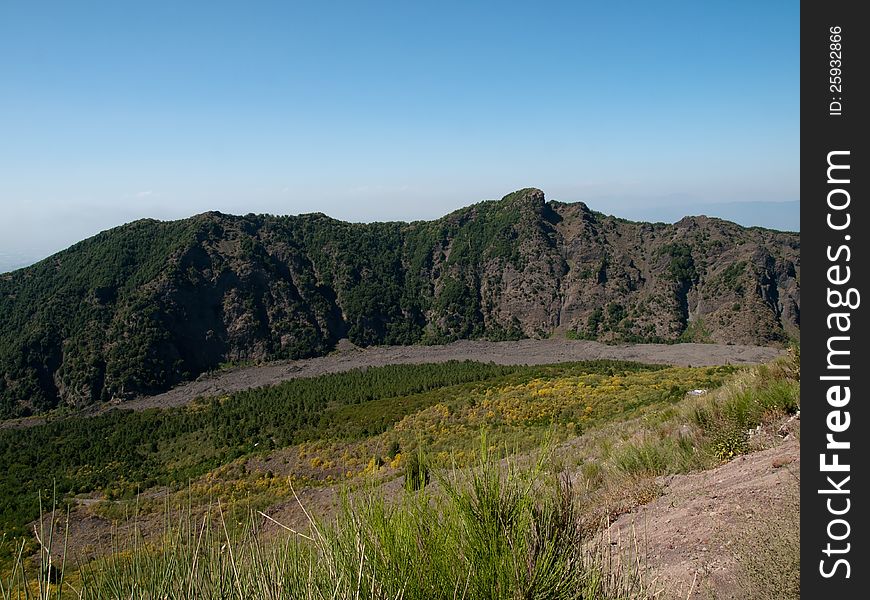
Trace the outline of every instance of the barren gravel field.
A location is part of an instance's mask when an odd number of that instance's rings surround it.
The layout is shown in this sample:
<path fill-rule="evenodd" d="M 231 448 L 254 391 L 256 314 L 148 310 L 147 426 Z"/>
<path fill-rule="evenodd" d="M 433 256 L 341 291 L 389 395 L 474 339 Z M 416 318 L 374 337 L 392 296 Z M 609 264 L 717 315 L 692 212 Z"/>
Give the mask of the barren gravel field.
<path fill-rule="evenodd" d="M 348 371 L 353 369 L 396 364 L 438 363 L 453 360 L 470 360 L 507 365 L 533 365 L 601 359 L 626 360 L 647 363 L 687 366 L 707 366 L 727 364 L 749 364 L 766 362 L 785 352 L 778 348 L 736 345 L 698 344 L 648 344 L 606 345 L 598 342 L 557 339 L 541 340 L 528 339 L 508 342 L 460 341 L 445 345 L 421 346 L 394 346 L 359 348 L 345 340 L 339 343 L 338 350 L 327 356 L 302 360 L 275 362 L 257 366 L 241 367 L 201 376 L 198 380 L 178 386 L 164 393 L 125 402 L 124 407 L 136 410 L 183 405 L 198 397 L 224 394 L 261 386 L 275 384 L 289 379 Z"/>

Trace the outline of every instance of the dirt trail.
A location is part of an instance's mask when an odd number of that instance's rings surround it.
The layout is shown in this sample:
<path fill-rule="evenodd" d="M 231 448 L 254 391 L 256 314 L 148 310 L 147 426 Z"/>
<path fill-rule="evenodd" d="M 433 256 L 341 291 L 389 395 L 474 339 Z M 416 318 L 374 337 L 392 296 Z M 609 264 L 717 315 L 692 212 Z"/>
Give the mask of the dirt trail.
<path fill-rule="evenodd" d="M 757 529 L 786 503 L 795 501 L 798 493 L 800 462 L 800 441 L 792 437 L 773 448 L 741 456 L 715 469 L 663 478 L 664 493 L 653 501 L 619 517 L 611 526 L 609 534 L 613 544 L 627 551 L 636 543 L 653 577 L 669 594 L 665 597 L 735 599 L 742 598 L 736 584 L 739 566 L 736 554 L 742 536 L 750 529 Z"/>
<path fill-rule="evenodd" d="M 162 408 L 183 405 L 200 396 L 220 395 L 266 385 L 271 385 L 294 378 L 341 372 L 359 368 L 397 364 L 439 363 L 454 360 L 472 360 L 507 365 L 535 365 L 586 360 L 609 359 L 684 366 L 708 366 L 726 364 L 749 364 L 766 362 L 783 353 L 782 349 L 753 346 L 704 344 L 654 344 L 606 345 L 598 342 L 551 339 L 547 340 L 524 340 L 508 342 L 460 341 L 445 345 L 423 346 L 395 346 L 359 348 L 344 340 L 337 351 L 327 356 L 302 360 L 276 362 L 263 365 L 236 368 L 228 371 L 201 376 L 198 380 L 178 386 L 164 393 L 124 402 L 122 407 L 137 410 L 156 407 Z"/>

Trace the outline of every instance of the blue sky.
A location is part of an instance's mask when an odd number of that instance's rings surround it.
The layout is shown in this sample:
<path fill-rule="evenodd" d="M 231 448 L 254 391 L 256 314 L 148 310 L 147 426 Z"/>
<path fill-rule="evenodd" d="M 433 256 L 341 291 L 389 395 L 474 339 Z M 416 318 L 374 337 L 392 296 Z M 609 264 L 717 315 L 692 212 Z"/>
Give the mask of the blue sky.
<path fill-rule="evenodd" d="M 321 211 L 339 218 L 364 221 L 433 218 L 464 205 L 529 186 L 541 187 L 551 199 L 586 202 L 594 209 L 631 218 L 715 211 L 730 205 L 752 222 L 751 202 L 782 203 L 781 222 L 761 225 L 796 229 L 799 192 L 799 4 L 795 2 L 566 2 L 562 3 L 208 2 L 43 2 L 3 0 L 0 11 L 0 255 L 41 257 L 101 230 L 139 217 L 178 218 L 204 211 L 292 213 Z"/>

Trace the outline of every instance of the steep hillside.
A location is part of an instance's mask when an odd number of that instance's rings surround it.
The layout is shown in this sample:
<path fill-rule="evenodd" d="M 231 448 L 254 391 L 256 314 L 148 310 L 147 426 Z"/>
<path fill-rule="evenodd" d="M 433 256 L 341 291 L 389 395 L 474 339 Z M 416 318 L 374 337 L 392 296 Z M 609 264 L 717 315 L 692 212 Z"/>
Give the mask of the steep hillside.
<path fill-rule="evenodd" d="M 323 355 L 345 336 L 358 345 L 432 343 L 468 338 L 510 339 L 547 336 L 555 332 L 585 339 L 668 342 L 681 340 L 768 344 L 782 341 L 799 332 L 799 235 L 754 228 L 748 229 L 717 219 L 690 216 L 673 225 L 629 222 L 589 210 L 584 204 L 547 203 L 541 190 L 525 189 L 497 201 L 482 202 L 430 222 L 350 224 L 318 214 L 294 216 L 204 214 L 176 222 L 139 221 L 97 235 L 31 267 L 0 276 L 0 417 L 38 412 L 62 405 L 77 406 L 157 392 L 225 363 Z"/>

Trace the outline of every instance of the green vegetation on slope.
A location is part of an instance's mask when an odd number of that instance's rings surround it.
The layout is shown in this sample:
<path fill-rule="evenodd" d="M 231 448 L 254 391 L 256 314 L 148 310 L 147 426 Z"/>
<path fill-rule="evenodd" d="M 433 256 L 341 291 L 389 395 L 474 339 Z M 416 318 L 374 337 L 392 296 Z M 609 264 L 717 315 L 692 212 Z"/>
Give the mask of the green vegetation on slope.
<path fill-rule="evenodd" d="M 339 406 L 410 394 L 469 381 L 484 380 L 511 372 L 511 368 L 471 363 L 447 363 L 435 365 L 384 367 L 289 381 L 277 386 L 244 391 L 227 398 L 212 398 L 189 407 L 138 412 L 116 410 L 100 416 L 68 418 L 36 427 L 0 430 L 0 527 L 10 534 L 36 516 L 32 496 L 39 489 L 50 491 L 54 479 L 60 493 L 112 488 L 113 495 L 136 492 L 137 487 L 147 488 L 157 484 L 181 482 L 263 446 L 263 450 L 299 442 L 317 435 L 317 430 L 328 426 L 330 414 Z"/>
<path fill-rule="evenodd" d="M 546 203 L 540 190 L 524 189 L 503 198 L 466 207 L 433 222 L 348 224 L 319 214 L 295 216 L 203 214 L 177 222 L 139 221 L 99 234 L 26 269 L 0 275 L 0 418 L 46 412 L 59 406 L 74 408 L 155 393 L 226 363 L 310 357 L 326 354 L 343 337 L 360 346 L 447 342 L 466 338 L 509 339 L 549 335 L 560 325 L 583 336 L 611 341 L 676 341 L 688 325 L 690 292 L 706 293 L 704 307 L 717 313 L 704 321 L 713 341 L 775 342 L 797 331 L 799 236 L 743 229 L 723 222 L 708 221 L 659 227 L 628 223 L 590 212 L 585 206 Z"/>
<path fill-rule="evenodd" d="M 303 534 L 268 540 L 262 536 L 263 521 L 254 510 L 241 530 L 230 523 L 227 504 L 217 503 L 204 512 L 192 512 L 186 500 L 181 512 L 167 515 L 164 534 L 147 540 L 136 531 L 127 538 L 116 538 L 114 554 L 74 567 L 69 559 L 65 573 L 56 557 L 50 569 L 46 563 L 50 552 L 40 552 L 38 561 L 20 560 L 0 584 L 0 596 L 16 595 L 38 579 L 43 598 L 63 590 L 71 596 L 88 598 L 145 597 L 374 599 L 403 598 L 538 598 L 600 600 L 660 598 L 668 583 L 647 581 L 641 556 L 616 554 L 606 537 L 596 538 L 596 529 L 618 513 L 656 497 L 655 476 L 717 464 L 732 457 L 717 441 L 761 424 L 772 426 L 799 408 L 799 359 L 795 358 L 738 372 L 718 389 L 697 397 L 683 395 L 675 402 L 650 402 L 638 399 L 615 419 L 601 422 L 553 453 L 504 461 L 492 454 L 492 439 L 480 438 L 469 469 L 434 469 L 433 484 L 387 501 L 378 487 L 346 496 L 333 520 L 312 519 Z M 795 505 L 786 519 L 769 520 L 760 531 L 750 532 L 733 550 L 741 562 L 739 589 L 744 598 L 796 598 L 799 593 L 799 524 Z M 569 396 L 557 392 L 568 388 L 585 371 L 560 367 L 561 371 L 539 370 L 540 379 L 494 378 L 497 387 L 475 392 L 497 396 L 506 410 L 515 391 L 524 386 L 532 403 L 550 399 L 555 405 Z M 633 377 L 661 375 L 664 382 L 676 376 L 670 368 L 650 372 L 626 365 L 585 365 L 603 400 Z M 724 375 L 697 369 L 681 371 L 680 375 Z M 59 546 L 62 533 L 59 528 L 52 537 Z M 618 505 L 620 491 L 627 497 Z"/>
<path fill-rule="evenodd" d="M 42 557 L 42 565 L 19 562 L 6 581 L 0 580 L 0 598 L 25 590 L 28 581 L 41 591 L 40 597 L 72 597 L 98 600 L 122 597 L 145 598 L 299 599 L 383 600 L 401 598 L 408 600 L 512 600 L 516 598 L 545 598 L 553 600 L 644 600 L 655 596 L 633 556 L 616 554 L 611 546 L 583 531 L 576 516 L 576 498 L 569 481 L 545 474 L 540 463 L 530 468 L 504 467 L 488 455 L 485 444 L 473 469 L 468 474 L 449 473 L 439 479 L 444 494 L 432 495 L 427 488 L 405 494 L 394 503 L 372 493 L 352 503 L 347 497 L 333 522 L 312 521 L 308 533 L 275 543 L 263 541 L 259 516 L 250 514 L 244 529 L 232 535 L 222 506 L 212 506 L 202 518 L 187 514 L 168 522 L 160 543 L 154 546 L 135 532 L 127 539 L 117 539 L 117 553 L 74 568 L 71 560 L 65 568 Z"/>
<path fill-rule="evenodd" d="M 204 399 L 186 407 L 138 412 L 117 410 L 90 418 L 70 418 L 32 427 L 0 430 L 0 528 L 10 536 L 23 534 L 23 526 L 38 515 L 33 498 L 40 489 L 47 498 L 54 485 L 61 495 L 99 490 L 113 498 L 133 495 L 137 490 L 163 484 L 181 484 L 240 457 L 310 441 L 363 439 L 382 433 L 402 419 L 445 400 L 468 398 L 474 389 L 489 389 L 566 375 L 615 375 L 638 371 L 656 371 L 663 368 L 607 361 L 541 367 L 503 366 L 466 362 L 420 365 L 397 365 L 289 381 L 275 386 L 243 391 L 226 397 Z"/>

